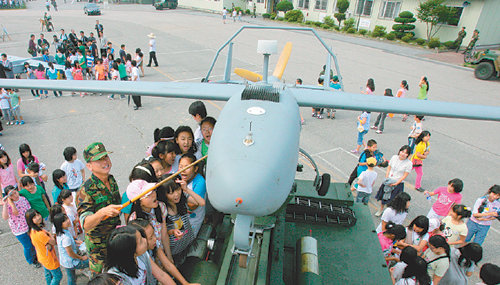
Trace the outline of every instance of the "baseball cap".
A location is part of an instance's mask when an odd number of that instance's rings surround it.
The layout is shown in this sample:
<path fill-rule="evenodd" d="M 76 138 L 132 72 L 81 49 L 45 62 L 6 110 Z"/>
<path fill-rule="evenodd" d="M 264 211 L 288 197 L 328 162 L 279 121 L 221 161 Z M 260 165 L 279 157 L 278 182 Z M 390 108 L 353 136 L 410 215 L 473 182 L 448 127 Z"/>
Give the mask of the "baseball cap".
<path fill-rule="evenodd" d="M 83 153 L 84 158 L 87 163 L 92 161 L 96 161 L 113 152 L 106 151 L 105 147 L 104 147 L 103 143 L 99 142 L 95 142 L 86 147 Z"/>
<path fill-rule="evenodd" d="M 429 225 L 428 232 L 431 232 L 435 230 L 440 227 L 441 223 L 439 219 L 435 218 L 431 218 L 430 220 L 429 218 Z"/>
<path fill-rule="evenodd" d="M 155 183 L 149 183 L 144 180 L 134 180 L 127 186 L 126 193 L 129 200 L 133 200 L 134 199 L 148 189 L 149 189 L 155 186 Z M 152 191 L 146 195 L 143 197 L 147 197 Z"/>
<path fill-rule="evenodd" d="M 377 160 L 373 157 L 370 157 L 366 159 L 366 161 L 367 165 L 371 166 L 375 166 L 377 164 Z"/>

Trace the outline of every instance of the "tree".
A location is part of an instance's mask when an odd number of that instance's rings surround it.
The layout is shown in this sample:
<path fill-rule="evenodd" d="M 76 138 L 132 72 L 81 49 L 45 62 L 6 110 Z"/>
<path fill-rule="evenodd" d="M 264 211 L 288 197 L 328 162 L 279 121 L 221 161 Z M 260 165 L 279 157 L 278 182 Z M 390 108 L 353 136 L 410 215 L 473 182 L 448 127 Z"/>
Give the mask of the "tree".
<path fill-rule="evenodd" d="M 346 12 L 350 4 L 348 0 L 338 0 L 336 5 L 338 9 L 339 12 L 334 14 L 334 17 L 338 20 L 339 24 L 339 28 L 340 26 L 342 21 L 346 19 L 345 11 Z"/>
<path fill-rule="evenodd" d="M 286 13 L 286 12 L 294 9 L 293 4 L 290 2 L 285 0 L 280 2 L 276 5 L 276 10 L 281 11 Z"/>
<path fill-rule="evenodd" d="M 442 4 L 447 0 L 427 0 L 427 1 L 420 3 L 417 9 L 417 18 L 422 22 L 426 22 L 426 36 L 428 41 L 437 34 L 442 25 L 448 22 L 451 17 L 453 17 L 453 9 Z"/>
<path fill-rule="evenodd" d="M 416 20 L 416 18 L 414 18 L 414 14 L 408 11 L 404 11 L 400 13 L 398 17 L 396 17 L 394 21 L 400 24 L 395 24 L 391 27 L 395 32 L 396 37 L 399 38 L 405 37 L 406 33 L 410 33 L 415 34 L 411 31 L 415 29 L 415 25 L 410 23 L 414 23 Z"/>

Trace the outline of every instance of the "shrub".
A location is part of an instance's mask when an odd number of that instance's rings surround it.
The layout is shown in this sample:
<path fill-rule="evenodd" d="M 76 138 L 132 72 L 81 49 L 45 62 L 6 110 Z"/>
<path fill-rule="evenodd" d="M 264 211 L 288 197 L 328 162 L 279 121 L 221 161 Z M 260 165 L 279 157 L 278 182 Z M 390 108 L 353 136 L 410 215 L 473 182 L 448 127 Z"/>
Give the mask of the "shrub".
<path fill-rule="evenodd" d="M 395 32 L 397 37 L 400 38 L 404 37 L 406 33 L 415 29 L 415 25 L 410 23 L 414 23 L 416 20 L 416 18 L 414 18 L 414 14 L 408 11 L 402 11 L 394 20 L 394 21 L 399 24 L 395 24 L 391 27 Z"/>
<path fill-rule="evenodd" d="M 285 16 L 285 20 L 289 22 L 297 22 L 301 23 L 302 22 L 304 18 L 303 13 L 299 10 L 292 10 L 287 12 L 286 12 Z"/>
<path fill-rule="evenodd" d="M 325 16 L 323 20 L 324 24 L 328 25 L 330 27 L 334 27 L 335 25 L 335 23 L 332 17 L 328 16 Z"/>
<path fill-rule="evenodd" d="M 441 46 L 441 42 L 440 42 L 439 38 L 431 38 L 428 43 L 428 47 L 430 48 L 434 48 L 439 47 Z"/>
<path fill-rule="evenodd" d="M 250 15 L 251 13 L 250 9 L 246 9 L 245 12 L 245 14 Z"/>
<path fill-rule="evenodd" d="M 396 39 L 396 34 L 392 32 L 391 32 L 387 34 L 386 37 L 387 40 L 391 40 L 392 41 Z"/>
<path fill-rule="evenodd" d="M 277 17 L 276 20 L 280 21 L 284 21 L 285 20 L 284 17 Z"/>
<path fill-rule="evenodd" d="M 355 24 L 355 20 L 354 18 L 350 18 L 344 21 L 344 25 L 342 29 L 343 31 L 347 31 L 349 28 L 353 28 Z"/>
<path fill-rule="evenodd" d="M 401 38 L 402 40 L 403 41 L 407 43 L 411 41 L 413 39 L 413 35 L 410 33 L 407 34 Z"/>
<path fill-rule="evenodd" d="M 352 27 L 351 26 L 348 30 L 347 28 L 347 33 L 353 34 L 356 33 L 356 28 Z"/>
<path fill-rule="evenodd" d="M 366 35 L 368 31 L 369 30 L 363 29 L 359 29 L 358 33 L 361 35 Z"/>
<path fill-rule="evenodd" d="M 326 24 L 322 24 L 320 27 L 324 29 L 327 29 L 328 30 L 332 28 L 332 27 Z"/>
<path fill-rule="evenodd" d="M 419 38 L 418 39 L 417 37 L 416 42 L 418 45 L 423 45 L 425 43 L 425 39 Z"/>
<path fill-rule="evenodd" d="M 262 17 L 265 18 L 270 18 L 271 16 L 271 14 L 267 13 L 262 14 Z"/>
<path fill-rule="evenodd" d="M 285 0 L 280 2 L 276 5 L 276 10 L 286 12 L 294 9 L 292 2 L 290 2 Z"/>
<path fill-rule="evenodd" d="M 380 25 L 376 25 L 372 33 L 372 36 L 375 37 L 381 37 L 385 36 L 386 32 L 386 27 Z"/>
<path fill-rule="evenodd" d="M 275 20 L 277 16 L 277 14 L 275 13 L 271 13 L 270 19 Z"/>
<path fill-rule="evenodd" d="M 447 41 L 442 44 L 448 49 L 451 49 L 455 48 L 455 42 L 453 41 Z"/>
<path fill-rule="evenodd" d="M 313 25 L 317 27 L 322 27 L 320 26 L 324 23 L 318 21 L 317 22 L 313 22 Z"/>
<path fill-rule="evenodd" d="M 340 31 L 340 27 L 338 26 L 334 26 L 334 28 L 336 31 Z"/>
<path fill-rule="evenodd" d="M 313 21 L 307 20 L 305 22 L 306 25 L 312 26 L 314 23 Z"/>
<path fill-rule="evenodd" d="M 350 4 L 348 0 L 338 0 L 336 5 L 338 12 L 339 13 L 335 13 L 334 16 L 338 21 L 340 26 L 342 21 L 346 19 L 346 17 L 345 13 L 347 10 Z"/>

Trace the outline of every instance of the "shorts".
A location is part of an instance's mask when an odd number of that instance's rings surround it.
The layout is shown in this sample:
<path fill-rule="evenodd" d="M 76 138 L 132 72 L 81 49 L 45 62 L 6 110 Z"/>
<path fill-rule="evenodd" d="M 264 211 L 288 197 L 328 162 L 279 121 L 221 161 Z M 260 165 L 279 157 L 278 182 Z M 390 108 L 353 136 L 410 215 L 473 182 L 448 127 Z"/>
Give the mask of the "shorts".
<path fill-rule="evenodd" d="M 367 205 L 369 201 L 371 194 L 371 193 L 362 192 L 358 191 L 357 193 L 356 202 L 363 202 L 363 204 Z"/>
<path fill-rule="evenodd" d="M 11 109 L 11 115 L 14 120 L 14 117 L 18 118 L 16 119 L 19 120 L 19 118 L 21 115 L 20 106 L 15 107 L 17 108 Z"/>
<path fill-rule="evenodd" d="M 358 132 L 357 145 L 361 145 L 363 144 L 363 140 L 364 136 L 368 131 L 369 130 L 365 130 L 361 132 Z"/>

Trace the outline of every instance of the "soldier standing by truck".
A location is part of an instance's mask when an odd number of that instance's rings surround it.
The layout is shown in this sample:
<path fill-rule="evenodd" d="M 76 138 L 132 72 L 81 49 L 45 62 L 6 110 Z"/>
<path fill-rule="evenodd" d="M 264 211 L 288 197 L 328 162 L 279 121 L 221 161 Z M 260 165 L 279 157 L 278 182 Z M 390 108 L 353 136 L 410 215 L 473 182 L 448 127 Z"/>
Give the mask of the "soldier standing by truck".
<path fill-rule="evenodd" d="M 119 217 L 121 204 L 121 199 L 117 183 L 113 176 L 109 174 L 112 164 L 107 152 L 103 144 L 99 142 L 95 142 L 86 147 L 83 154 L 88 169 L 92 172 L 92 175 L 87 179 L 78 192 L 78 211 L 80 222 L 85 232 L 85 242 L 90 261 L 89 267 L 93 275 L 100 274 L 103 270 L 107 251 L 106 248 L 106 243 L 111 233 L 121 222 Z"/>

